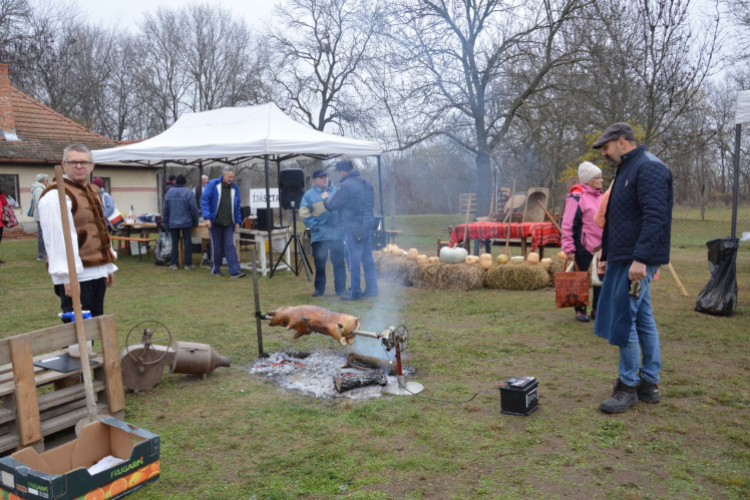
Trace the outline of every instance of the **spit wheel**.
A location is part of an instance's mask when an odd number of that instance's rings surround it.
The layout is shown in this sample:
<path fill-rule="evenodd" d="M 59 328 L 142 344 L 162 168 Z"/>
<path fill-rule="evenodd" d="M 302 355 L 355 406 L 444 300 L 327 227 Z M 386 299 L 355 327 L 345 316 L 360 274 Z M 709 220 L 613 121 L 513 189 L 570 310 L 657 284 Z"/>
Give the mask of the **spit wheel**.
<path fill-rule="evenodd" d="M 153 338 L 163 336 L 165 331 L 168 339 L 167 346 L 172 345 L 172 336 L 170 331 L 163 323 L 152 320 L 147 320 L 139 323 L 131 328 L 126 337 L 126 350 L 128 355 L 136 364 L 145 365 L 157 364 L 163 360 L 169 351 L 165 349 L 160 356 L 154 358 L 150 354 L 156 350 L 150 348 L 153 343 L 164 344 L 161 342 L 154 342 Z M 131 353 L 131 345 L 130 338 L 132 333 L 137 330 L 140 331 L 142 336 L 140 343 L 144 346 L 137 358 Z"/>

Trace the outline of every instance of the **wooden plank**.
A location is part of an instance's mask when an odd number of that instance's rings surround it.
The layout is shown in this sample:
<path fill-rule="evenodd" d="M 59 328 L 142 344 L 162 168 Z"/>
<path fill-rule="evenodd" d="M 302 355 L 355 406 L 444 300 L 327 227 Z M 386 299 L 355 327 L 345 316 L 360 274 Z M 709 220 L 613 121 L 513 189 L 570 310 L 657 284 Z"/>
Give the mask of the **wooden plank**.
<path fill-rule="evenodd" d="M 0 437 L 0 452 L 4 452 L 18 447 L 20 443 L 20 438 L 16 435 L 8 434 Z"/>
<path fill-rule="evenodd" d="M 44 427 L 44 422 L 53 418 L 64 414 L 80 408 L 85 408 L 87 404 L 85 399 L 82 399 L 51 409 L 44 411 L 40 413 L 42 422 L 42 426 Z"/>
<path fill-rule="evenodd" d="M 4 365 L 0 366 L 0 383 L 3 383 L 12 380 L 12 364 L 9 363 Z M 35 362 L 54 357 L 62 355 L 67 353 L 67 351 L 62 350 L 58 350 L 53 352 L 41 355 L 34 356 L 33 361 Z M 41 371 L 45 370 L 45 368 L 35 366 L 34 369 L 37 373 Z"/>
<path fill-rule="evenodd" d="M 34 355 L 45 354 L 57 350 L 65 348 L 71 345 L 77 344 L 77 340 L 74 324 L 70 323 L 56 326 L 17 336 L 0 339 L 0 366 L 11 362 L 9 351 L 9 344 L 12 339 L 25 336 L 31 337 L 32 353 Z M 99 338 L 99 324 L 96 318 L 83 321 L 87 341 Z"/>
<path fill-rule="evenodd" d="M 16 412 L 12 410 L 6 408 L 2 408 L 1 410 L 0 408 L 0 424 L 4 424 L 5 423 L 16 419 Z"/>
<path fill-rule="evenodd" d="M 36 376 L 36 386 L 40 386 L 50 384 L 57 380 L 63 379 L 77 374 L 81 374 L 81 370 L 65 373 L 53 371 L 48 371 Z M 13 382 L 7 382 L 9 383 L 0 384 L 0 396 L 3 396 L 11 394 L 15 391 L 15 386 Z M 101 358 L 93 358 L 91 359 L 97 363 L 91 366 L 91 370 L 102 366 L 102 362 Z"/>
<path fill-rule="evenodd" d="M 116 329 L 114 316 L 109 316 L 102 316 L 98 318 L 100 324 L 99 328 L 101 341 L 104 375 L 104 381 L 106 385 L 106 398 L 108 405 L 109 411 L 113 413 L 125 409 L 125 397 L 120 360 L 119 350 L 116 333 Z"/>
<path fill-rule="evenodd" d="M 74 426 L 81 420 L 88 416 L 88 410 L 85 404 L 82 408 L 64 413 L 58 416 L 45 421 L 42 424 L 42 432 L 45 436 Z M 107 409 L 106 404 L 97 404 L 97 415 L 107 415 Z"/>
<path fill-rule="evenodd" d="M 85 392 L 83 384 L 79 384 L 60 390 L 58 390 L 42 395 L 38 397 L 38 406 L 40 412 L 48 409 L 57 406 L 79 399 L 85 396 Z M 105 384 L 96 380 L 93 384 L 94 393 L 105 389 Z"/>
<path fill-rule="evenodd" d="M 10 355 L 13 366 L 17 412 L 17 419 L 21 444 L 25 446 L 42 439 L 40 416 L 37 401 L 36 380 L 33 365 L 32 345 L 30 335 L 10 338 Z"/>

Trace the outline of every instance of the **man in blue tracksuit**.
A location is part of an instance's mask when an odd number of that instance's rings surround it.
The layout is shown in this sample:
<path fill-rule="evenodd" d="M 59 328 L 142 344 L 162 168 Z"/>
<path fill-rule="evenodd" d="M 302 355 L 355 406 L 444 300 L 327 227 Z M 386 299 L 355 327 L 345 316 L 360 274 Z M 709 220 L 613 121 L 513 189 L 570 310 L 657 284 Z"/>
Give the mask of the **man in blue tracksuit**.
<path fill-rule="evenodd" d="M 329 211 L 338 211 L 339 219 L 343 226 L 344 242 L 346 253 L 346 259 L 350 273 L 350 287 L 349 294 L 342 295 L 341 300 L 361 300 L 363 296 L 368 297 L 374 297 L 379 294 L 375 264 L 372 252 L 371 235 L 374 225 L 374 191 L 372 185 L 360 175 L 359 171 L 354 171 L 351 160 L 343 160 L 336 163 L 336 170 L 339 174 L 341 180 L 338 190 L 330 198 L 326 191 L 321 194 L 325 208 Z M 366 287 L 364 293 L 361 291 L 360 263 L 364 271 Z"/>
<path fill-rule="evenodd" d="M 239 259 L 234 242 L 234 231 L 239 230 L 241 219 L 241 204 L 239 186 L 233 182 L 235 175 L 234 167 L 226 166 L 221 177 L 209 181 L 206 185 L 201 198 L 201 208 L 203 217 L 210 232 L 212 251 L 212 267 L 211 274 L 215 276 L 223 276 L 220 270 L 224 257 L 226 258 L 231 278 L 239 278 L 244 277 L 245 273 L 241 271 Z"/>
<path fill-rule="evenodd" d="M 188 270 L 193 269 L 192 258 L 192 228 L 198 224 L 199 218 L 199 213 L 195 197 L 191 191 L 186 187 L 186 177 L 181 174 L 176 176 L 175 185 L 165 194 L 162 216 L 162 224 L 170 233 L 172 244 L 170 270 L 177 270 L 179 262 L 179 240 L 182 235 L 184 250 L 184 268 Z"/>
<path fill-rule="evenodd" d="M 659 388 L 661 361 L 659 338 L 651 305 L 651 282 L 660 265 L 668 264 L 670 260 L 671 225 L 673 201 L 673 185 L 671 173 L 664 163 L 642 146 L 637 146 L 633 129 L 626 123 L 617 123 L 610 126 L 594 144 L 593 148 L 601 148 L 603 156 L 616 171 L 606 212 L 606 221 L 603 234 L 600 272 L 606 269 L 597 312 L 594 332 L 620 348 L 619 377 L 614 386 L 613 394 L 601 403 L 601 411 L 608 413 L 621 413 L 639 401 L 656 404 L 660 399 Z"/>
<path fill-rule="evenodd" d="M 324 192 L 330 197 L 337 191 L 336 187 L 331 184 L 325 169 L 318 169 L 313 174 L 313 187 L 305 193 L 300 204 L 300 214 L 302 221 L 311 231 L 312 250 L 315 264 L 315 289 L 312 297 L 322 296 L 325 292 L 326 282 L 325 268 L 329 253 L 333 268 L 335 294 L 340 295 L 346 292 L 346 269 L 344 261 L 343 231 L 337 213 L 326 210 L 322 196 Z"/>

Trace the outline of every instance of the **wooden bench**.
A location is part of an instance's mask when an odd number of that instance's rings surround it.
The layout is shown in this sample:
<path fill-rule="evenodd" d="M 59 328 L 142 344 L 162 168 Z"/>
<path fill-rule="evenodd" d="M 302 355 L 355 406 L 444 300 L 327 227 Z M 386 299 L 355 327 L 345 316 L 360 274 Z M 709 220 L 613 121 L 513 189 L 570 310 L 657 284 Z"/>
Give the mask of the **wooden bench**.
<path fill-rule="evenodd" d="M 144 238 L 117 236 L 112 236 L 109 238 L 113 241 L 124 242 L 138 242 L 138 249 L 139 261 L 142 262 L 142 255 L 141 251 L 142 247 L 146 247 L 146 252 L 150 261 L 150 243 L 157 241 L 155 238 Z M 123 249 L 123 245 L 120 245 L 119 251 Z"/>
<path fill-rule="evenodd" d="M 33 362 L 65 354 L 61 349 L 77 343 L 75 325 L 71 323 L 57 326 L 0 340 L 0 396 L 2 403 L 0 410 L 0 452 L 32 446 L 40 452 L 44 450 L 44 437 L 76 425 L 79 421 L 88 416 L 84 387 L 81 381 L 81 370 L 64 373 L 35 366 Z M 93 383 L 98 414 L 109 415 L 123 420 L 125 401 L 114 316 L 102 316 L 83 321 L 87 341 L 99 338 L 102 354 L 92 359 Z"/>

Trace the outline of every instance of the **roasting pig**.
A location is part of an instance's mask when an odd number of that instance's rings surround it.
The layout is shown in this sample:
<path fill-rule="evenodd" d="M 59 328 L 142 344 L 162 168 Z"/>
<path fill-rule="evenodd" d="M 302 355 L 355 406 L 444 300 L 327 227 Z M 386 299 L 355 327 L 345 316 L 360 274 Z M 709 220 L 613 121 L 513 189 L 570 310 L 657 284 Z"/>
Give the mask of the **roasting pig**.
<path fill-rule="evenodd" d="M 353 330 L 358 329 L 361 318 L 333 312 L 317 306 L 283 306 L 266 314 L 271 317 L 270 326 L 284 326 L 289 330 L 295 330 L 294 339 L 315 332 L 331 336 L 343 345 L 352 344 L 354 340 Z"/>

